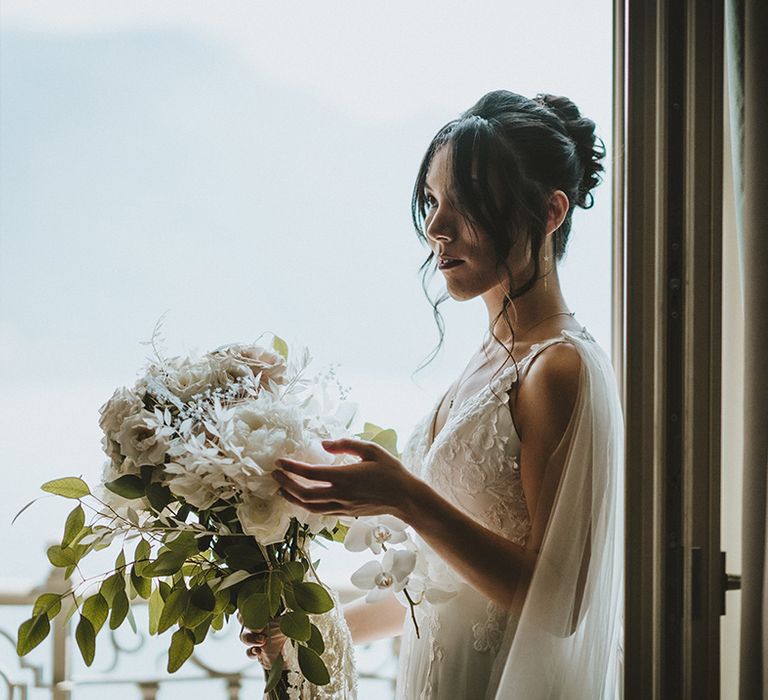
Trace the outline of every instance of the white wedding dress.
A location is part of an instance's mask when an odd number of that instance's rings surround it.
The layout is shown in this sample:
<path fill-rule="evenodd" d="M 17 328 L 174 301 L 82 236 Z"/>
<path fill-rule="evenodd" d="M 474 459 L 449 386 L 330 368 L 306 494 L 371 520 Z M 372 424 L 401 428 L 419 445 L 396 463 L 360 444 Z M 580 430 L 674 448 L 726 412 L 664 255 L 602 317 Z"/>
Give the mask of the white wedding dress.
<path fill-rule="evenodd" d="M 620 624 L 623 589 L 621 510 L 617 497 L 622 488 L 618 453 L 622 450 L 619 407 L 614 378 L 607 357 L 584 327 L 581 331 L 562 331 L 559 336 L 535 345 L 518 364 L 505 367 L 487 386 L 458 405 L 433 441 L 434 421 L 440 402 L 415 426 L 402 451 L 402 463 L 453 504 L 489 529 L 524 547 L 532 531 L 519 471 L 520 444 L 507 403 L 509 389 L 534 358 L 553 343 L 570 342 L 579 350 L 583 365 L 580 393 L 569 429 L 580 454 L 567 453 L 566 465 L 588 453 L 596 439 L 610 446 L 592 469 L 570 469 L 579 484 L 564 479 L 558 493 L 567 487 L 570 501 L 580 493 L 587 505 L 567 514 L 553 505 L 551 521 L 562 526 L 560 543 L 545 539 L 539 559 L 569 559 L 562 551 L 583 550 L 585 539 L 592 537 L 591 573 L 608 581 L 588 577 L 578 633 L 556 630 L 563 625 L 558 616 L 529 607 L 509 614 L 462 580 L 417 536 L 418 545 L 426 552 L 431 580 L 459 590 L 448 601 L 432 605 L 424 601 L 416 607 L 420 639 L 407 615 L 400 651 L 396 697 L 401 700 L 438 700 L 526 698 L 612 698 L 616 696 L 620 658 Z M 570 620 L 574 586 L 565 586 L 544 566 L 534 574 L 529 590 L 544 590 L 542 599 L 562 608 Z M 607 498 L 584 499 L 584 485 L 610 492 Z M 527 632 L 522 651 L 515 646 L 518 625 Z M 573 519 L 573 540 L 562 550 L 563 542 L 570 537 L 565 517 Z M 590 536 L 583 524 L 598 522 Z M 595 412 L 589 406 L 596 400 L 599 404 Z M 557 570 L 567 577 L 572 569 Z"/>

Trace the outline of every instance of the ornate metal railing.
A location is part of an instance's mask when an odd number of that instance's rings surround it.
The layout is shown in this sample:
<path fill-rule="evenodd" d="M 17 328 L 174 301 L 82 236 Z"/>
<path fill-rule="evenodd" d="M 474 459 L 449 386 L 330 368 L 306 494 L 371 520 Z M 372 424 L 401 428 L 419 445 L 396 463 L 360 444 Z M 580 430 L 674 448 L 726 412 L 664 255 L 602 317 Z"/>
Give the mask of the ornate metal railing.
<path fill-rule="evenodd" d="M 212 633 L 179 672 L 170 675 L 164 670 L 170 633 L 151 638 L 145 631 L 147 626 L 140 611 L 146 611 L 145 605 L 137 610 L 138 633 L 134 635 L 130 629 L 113 631 L 105 628 L 99 635 L 98 651 L 92 667 L 85 667 L 74 644 L 72 624 L 61 622 L 61 615 L 52 621 L 50 637 L 26 657 L 18 658 L 15 651 L 16 633 L 19 624 L 27 617 L 36 598 L 41 592 L 57 590 L 57 582 L 53 575 L 43 586 L 21 585 L 0 589 L 0 685 L 7 700 L 77 700 L 78 689 L 103 688 L 98 697 L 108 697 L 109 689 L 133 687 L 132 696 L 144 700 L 156 700 L 162 689 L 162 697 L 183 697 L 187 700 L 197 700 L 198 695 L 188 690 L 171 693 L 171 688 L 181 688 L 183 684 L 204 684 L 208 690 L 199 698 L 235 700 L 261 697 L 264 681 L 261 666 L 246 657 L 239 637 L 239 626 L 233 622 L 219 632 Z M 380 642 L 355 648 L 360 676 L 360 697 L 366 700 L 384 700 L 393 696 L 398 641 Z M 355 592 L 351 589 L 338 591 L 343 604 L 354 598 Z"/>

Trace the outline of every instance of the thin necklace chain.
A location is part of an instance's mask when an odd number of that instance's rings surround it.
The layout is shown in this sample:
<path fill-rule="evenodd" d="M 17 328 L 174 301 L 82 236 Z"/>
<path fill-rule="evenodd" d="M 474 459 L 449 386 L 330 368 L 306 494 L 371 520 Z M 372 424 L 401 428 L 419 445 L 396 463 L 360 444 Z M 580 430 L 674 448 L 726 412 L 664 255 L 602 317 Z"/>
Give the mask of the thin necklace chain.
<path fill-rule="evenodd" d="M 468 379 L 487 365 L 489 360 L 486 357 L 486 361 L 464 378 L 464 374 L 463 372 L 458 383 L 455 387 L 451 395 L 449 406 L 449 410 L 453 408 L 454 403 L 458 390 Z M 576 312 L 557 312 L 537 321 L 536 323 L 521 332 L 526 333 L 539 325 L 549 319 L 559 315 L 567 315 L 573 317 Z"/>

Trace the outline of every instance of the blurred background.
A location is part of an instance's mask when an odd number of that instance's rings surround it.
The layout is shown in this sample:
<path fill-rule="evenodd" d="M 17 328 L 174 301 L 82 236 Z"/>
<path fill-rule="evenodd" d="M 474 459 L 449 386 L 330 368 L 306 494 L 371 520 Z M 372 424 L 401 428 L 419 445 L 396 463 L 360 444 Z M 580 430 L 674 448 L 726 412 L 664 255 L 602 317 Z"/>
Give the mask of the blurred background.
<path fill-rule="evenodd" d="M 442 304 L 447 330 L 443 348 L 426 370 L 411 375 L 437 344 L 438 334 L 417 270 L 430 251 L 418 242 L 410 219 L 410 200 L 417 169 L 433 133 L 488 91 L 503 88 L 532 97 L 538 91 L 569 96 L 593 120 L 611 153 L 611 3 L 395 1 L 380 3 L 147 0 L 4 0 L 0 8 L 0 383 L 0 463 L 3 472 L 0 591 L 25 591 L 49 576 L 45 545 L 58 539 L 68 505 L 46 497 L 11 524 L 11 520 L 49 478 L 78 474 L 95 481 L 102 462 L 97 409 L 119 385 L 132 384 L 149 351 L 143 344 L 164 312 L 165 351 L 174 355 L 277 332 L 292 346 L 309 346 L 317 373 L 332 365 L 359 408 L 356 431 L 365 420 L 396 429 L 401 450 L 412 429 L 462 369 L 482 338 L 488 317 L 482 299 Z M 611 173 L 607 172 L 590 211 L 577 210 L 561 278 L 570 307 L 606 350 L 610 351 Z M 360 563 L 342 551 L 328 552 L 323 567 L 342 582 Z M 139 657 L 145 673 L 162 677 L 166 640 Z M 0 675 L 23 675 L 9 639 L 1 639 Z M 0 627 L 12 635 L 29 610 L 3 606 Z M 75 653 L 74 668 L 80 678 L 93 680 L 109 666 L 102 658 L 86 671 Z M 233 668 L 242 668 L 241 647 L 223 644 L 220 655 Z M 390 684 L 371 680 L 363 698 L 391 697 Z M 212 686 L 197 682 L 182 689 L 188 699 L 211 697 Z M 134 683 L 109 690 L 115 699 L 142 697 Z M 75 698 L 104 697 L 95 686 L 81 685 L 72 692 Z M 180 697 L 182 683 L 162 685 L 158 698 Z M 434 299 L 444 286 L 438 272 L 430 288 Z M 40 664 L 51 651 L 39 648 Z"/>

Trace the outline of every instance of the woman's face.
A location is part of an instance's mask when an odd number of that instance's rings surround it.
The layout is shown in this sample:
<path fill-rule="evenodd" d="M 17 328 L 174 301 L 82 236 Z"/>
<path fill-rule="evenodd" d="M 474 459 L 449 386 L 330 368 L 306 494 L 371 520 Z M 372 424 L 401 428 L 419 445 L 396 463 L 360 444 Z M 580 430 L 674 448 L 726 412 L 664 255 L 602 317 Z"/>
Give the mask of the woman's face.
<path fill-rule="evenodd" d="M 425 191 L 428 209 L 424 226 L 427 239 L 432 250 L 438 258 L 438 265 L 446 280 L 447 291 L 455 300 L 467 300 L 483 294 L 500 284 L 497 274 L 505 279 L 506 273 L 503 267 L 496 271 L 496 254 L 491 240 L 481 229 L 475 233 L 460 212 L 453 205 L 455 197 L 452 191 L 451 176 L 451 149 L 444 144 L 434 155 L 427 173 Z M 514 279 L 519 279 L 529 267 L 530 255 L 525 253 L 526 243 L 522 235 L 510 251 L 507 262 Z M 440 264 L 443 257 L 462 261 L 444 269 Z"/>

